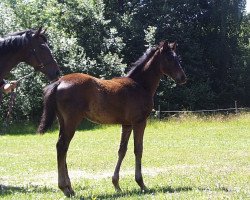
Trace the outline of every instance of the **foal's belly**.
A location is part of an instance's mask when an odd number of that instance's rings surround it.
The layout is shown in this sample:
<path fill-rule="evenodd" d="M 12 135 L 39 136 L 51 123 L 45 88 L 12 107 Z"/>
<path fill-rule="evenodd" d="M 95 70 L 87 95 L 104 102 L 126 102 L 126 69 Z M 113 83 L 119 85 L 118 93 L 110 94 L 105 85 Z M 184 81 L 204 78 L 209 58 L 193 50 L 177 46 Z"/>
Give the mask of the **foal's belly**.
<path fill-rule="evenodd" d="M 106 107 L 108 108 L 102 107 L 93 107 L 92 109 L 86 112 L 85 113 L 86 118 L 91 121 L 96 123 L 105 124 L 130 124 L 131 122 L 130 116 L 126 116 L 126 115 L 123 110 L 119 109 L 115 109 L 111 107 L 112 108 Z"/>
<path fill-rule="evenodd" d="M 91 121 L 102 124 L 119 124 L 130 125 L 139 122 L 146 119 L 149 115 L 152 109 L 152 105 L 144 106 L 146 105 L 142 106 L 135 105 L 131 105 L 127 103 L 110 103 L 106 102 L 96 105 L 90 106 L 88 111 L 86 112 L 85 113 L 85 117 Z"/>
<path fill-rule="evenodd" d="M 112 116 L 106 116 L 108 115 L 104 116 L 90 116 L 92 115 L 88 116 L 88 114 L 86 118 L 91 121 L 95 123 L 102 124 L 132 124 L 128 121 L 115 118 Z"/>

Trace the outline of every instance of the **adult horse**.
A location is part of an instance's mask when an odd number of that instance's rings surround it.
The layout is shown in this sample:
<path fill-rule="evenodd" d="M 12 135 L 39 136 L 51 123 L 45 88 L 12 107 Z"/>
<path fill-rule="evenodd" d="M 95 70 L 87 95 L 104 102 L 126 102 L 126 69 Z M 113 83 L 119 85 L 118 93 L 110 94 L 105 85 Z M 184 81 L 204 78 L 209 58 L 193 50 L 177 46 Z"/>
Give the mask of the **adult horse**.
<path fill-rule="evenodd" d="M 24 62 L 32 66 L 37 71 L 39 71 L 46 75 L 49 80 L 53 80 L 57 79 L 60 73 L 57 63 L 53 57 L 48 45 L 47 42 L 46 36 L 44 35 L 45 31 L 41 27 L 37 30 L 33 30 L 33 29 L 25 31 L 13 33 L 4 38 L 0 39 L 0 82 L 2 82 L 4 77 L 11 71 L 11 69 L 21 62 Z"/>
<path fill-rule="evenodd" d="M 176 44 L 163 41 L 156 47 L 149 49 L 135 64 L 134 68 L 124 77 L 107 80 L 102 80 L 86 74 L 70 74 L 60 78 L 58 81 L 46 87 L 44 91 L 44 108 L 42 118 L 38 130 L 39 133 L 43 133 L 52 125 L 54 117 L 57 116 L 60 126 L 59 139 L 57 143 L 58 181 L 59 188 L 63 191 L 66 196 L 74 195 L 67 169 L 66 156 L 70 142 L 74 135 L 77 125 L 85 118 L 97 123 L 118 124 L 122 124 L 122 132 L 120 146 L 118 153 L 118 159 L 112 180 L 114 186 L 116 190 L 121 190 L 119 184 L 119 173 L 121 164 L 127 150 L 127 146 L 130 135 L 133 129 L 134 139 L 134 151 L 136 160 L 135 167 L 135 179 L 142 190 L 146 189 L 143 180 L 141 170 L 141 162 L 143 147 L 143 140 L 144 130 L 146 126 L 146 120 L 150 113 L 153 107 L 153 97 L 159 84 L 160 78 L 164 75 L 168 75 L 178 83 L 182 84 L 186 82 L 186 76 L 180 65 L 178 58 L 175 52 Z"/>

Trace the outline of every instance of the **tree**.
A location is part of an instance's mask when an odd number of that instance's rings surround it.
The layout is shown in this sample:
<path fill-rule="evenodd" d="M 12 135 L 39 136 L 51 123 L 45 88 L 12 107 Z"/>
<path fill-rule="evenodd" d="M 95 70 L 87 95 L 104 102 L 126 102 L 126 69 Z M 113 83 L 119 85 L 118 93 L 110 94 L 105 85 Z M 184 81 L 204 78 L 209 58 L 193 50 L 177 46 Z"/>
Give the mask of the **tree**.
<path fill-rule="evenodd" d="M 147 48 L 164 40 L 178 42 L 177 54 L 181 55 L 182 65 L 188 76 L 188 82 L 184 87 L 176 86 L 170 79 L 162 80 L 155 99 L 156 108 L 160 104 L 163 109 L 192 109 L 227 107 L 233 105 L 236 99 L 242 106 L 249 106 L 250 89 L 249 50 L 249 15 L 245 15 L 244 11 L 246 2 L 245 0 L 218 1 L 214 0 L 191 0 L 187 1 L 163 0 L 139 0 L 124 1 L 118 0 L 32 0 L 28 1 L 18 0 L 2 0 L 0 4 L 0 31 L 2 35 L 14 31 L 43 25 L 48 28 L 49 43 L 56 58 L 61 66 L 63 74 L 75 72 L 82 72 L 103 78 L 111 78 L 115 76 L 123 76 L 129 68 L 130 64 L 134 62 L 145 52 Z M 42 89 L 47 83 L 42 75 L 36 75 L 34 79 L 29 79 L 23 82 L 19 90 L 15 112 L 18 118 L 32 118 L 40 112 L 42 105 Z M 12 73 L 13 78 L 18 78 L 31 71 L 24 65 Z M 6 99 L 2 107 L 6 110 L 7 106 Z"/>

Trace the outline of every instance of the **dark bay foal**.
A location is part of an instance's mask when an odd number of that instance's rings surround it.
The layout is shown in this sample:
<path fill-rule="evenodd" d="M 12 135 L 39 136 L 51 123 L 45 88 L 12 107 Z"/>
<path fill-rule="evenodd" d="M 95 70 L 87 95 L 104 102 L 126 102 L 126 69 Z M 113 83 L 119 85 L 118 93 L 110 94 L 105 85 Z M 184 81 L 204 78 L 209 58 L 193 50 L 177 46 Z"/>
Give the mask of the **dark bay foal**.
<path fill-rule="evenodd" d="M 77 125 L 84 119 L 88 119 L 94 122 L 109 124 L 122 124 L 122 130 L 118 159 L 112 179 L 113 184 L 116 190 L 121 190 L 119 184 L 119 175 L 120 167 L 127 150 L 128 141 L 132 131 L 134 136 L 135 172 L 135 179 L 142 190 L 146 190 L 141 171 L 141 161 L 143 149 L 143 137 L 147 119 L 153 107 L 153 98 L 159 83 L 160 79 L 163 75 L 167 75 L 180 84 L 186 83 L 186 76 L 180 65 L 178 58 L 175 53 L 176 44 L 163 41 L 156 47 L 149 49 L 135 64 L 134 68 L 128 73 L 126 77 L 116 78 L 109 80 L 102 80 L 86 74 L 70 74 L 60 78 L 58 81 L 46 87 L 44 91 L 44 108 L 42 118 L 38 130 L 39 133 L 43 133 L 53 124 L 53 119 L 57 116 L 60 125 L 59 138 L 57 144 L 58 182 L 59 188 L 63 191 L 66 196 L 74 195 L 67 169 L 66 156 L 70 142 L 74 135 Z"/>

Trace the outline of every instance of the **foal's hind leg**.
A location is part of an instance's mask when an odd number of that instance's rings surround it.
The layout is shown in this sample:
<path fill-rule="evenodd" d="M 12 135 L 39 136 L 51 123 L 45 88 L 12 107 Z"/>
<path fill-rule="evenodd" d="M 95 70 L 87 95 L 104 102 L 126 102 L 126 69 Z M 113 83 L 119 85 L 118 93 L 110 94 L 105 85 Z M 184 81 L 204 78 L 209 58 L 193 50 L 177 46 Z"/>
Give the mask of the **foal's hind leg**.
<path fill-rule="evenodd" d="M 57 148 L 57 153 L 58 173 L 58 185 L 59 187 L 67 197 L 73 196 L 74 192 L 71 186 L 70 178 L 69 178 L 66 160 L 67 153 L 70 142 L 74 135 L 77 123 L 74 119 L 65 121 L 62 118 L 58 117 L 59 118 L 60 128 L 59 138 L 56 146 Z"/>
<path fill-rule="evenodd" d="M 113 177 L 112 178 L 112 182 L 116 190 L 117 191 L 121 191 L 119 184 L 119 173 L 122 161 L 125 156 L 127 149 L 128 141 L 131 134 L 132 128 L 132 126 L 124 125 L 122 125 L 122 133 L 121 137 L 120 146 L 118 153 L 118 159 L 114 173 Z"/>
<path fill-rule="evenodd" d="M 144 132 L 146 125 L 146 120 L 138 124 L 133 125 L 134 141 L 134 150 L 136 166 L 135 167 L 135 179 L 138 185 L 140 186 L 141 190 L 145 190 L 147 189 L 145 185 L 144 184 L 141 171 L 141 162 L 143 150 L 143 140 Z"/>

